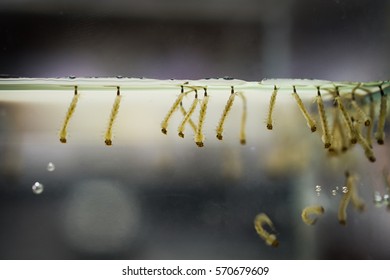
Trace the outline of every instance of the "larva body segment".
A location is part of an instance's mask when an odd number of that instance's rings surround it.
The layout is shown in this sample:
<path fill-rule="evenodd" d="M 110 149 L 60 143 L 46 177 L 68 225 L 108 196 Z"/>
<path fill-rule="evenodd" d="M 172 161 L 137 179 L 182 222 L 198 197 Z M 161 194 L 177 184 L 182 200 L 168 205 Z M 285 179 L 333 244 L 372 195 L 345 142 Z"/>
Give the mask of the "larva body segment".
<path fill-rule="evenodd" d="M 313 225 L 317 222 L 318 218 L 318 216 L 320 216 L 325 212 L 324 208 L 320 205 L 311 205 L 313 206 L 309 206 L 303 209 L 301 216 L 304 223 L 308 225 Z M 314 218 L 313 216 L 314 214 Z"/>
<path fill-rule="evenodd" d="M 60 142 L 62 143 L 66 143 L 67 141 L 67 128 L 70 120 L 74 113 L 79 99 L 79 95 L 77 90 L 77 86 L 75 86 L 74 89 L 74 95 L 72 99 L 71 103 L 66 114 L 64 122 L 60 131 Z"/>
<path fill-rule="evenodd" d="M 273 247 L 277 247 L 279 244 L 279 242 L 275 234 L 271 234 L 264 229 L 263 226 L 265 225 L 269 226 L 272 230 L 275 230 L 272 222 L 268 216 L 264 213 L 260 213 L 255 217 L 254 222 L 254 226 L 257 233 L 266 243 L 268 245 Z"/>
<path fill-rule="evenodd" d="M 316 123 L 315 121 L 310 115 L 306 109 L 301 99 L 296 91 L 296 89 L 294 85 L 293 87 L 293 91 L 292 95 L 293 95 L 297 103 L 299 108 L 307 122 L 308 127 L 310 128 L 312 132 L 315 132 L 317 128 L 316 127 Z"/>
<path fill-rule="evenodd" d="M 117 87 L 117 93 L 111 112 L 109 122 L 105 135 L 105 143 L 107 146 L 111 146 L 112 144 L 112 131 L 115 120 L 119 111 L 120 103 L 121 100 L 120 89 L 121 88 Z"/>
<path fill-rule="evenodd" d="M 355 184 L 353 176 L 350 175 L 349 172 L 346 172 L 346 188 L 344 193 L 340 201 L 338 212 L 338 219 L 340 224 L 342 225 L 346 225 L 347 213 L 347 209 L 349 202 L 351 199 L 352 193 L 354 188 L 354 184 Z"/>
<path fill-rule="evenodd" d="M 188 122 L 193 130 L 194 132 L 195 133 L 197 129 L 196 125 L 192 119 L 191 120 L 191 116 L 188 121 Z M 180 110 L 185 118 L 185 116 L 186 116 L 188 112 L 187 112 L 183 106 L 182 101 L 180 104 Z M 198 101 L 199 103 L 199 100 Z"/>
<path fill-rule="evenodd" d="M 273 128 L 273 121 L 272 116 L 276 101 L 276 100 L 278 89 L 276 86 L 277 85 L 274 85 L 274 89 L 271 96 L 268 113 L 267 117 L 267 121 L 266 125 L 267 129 L 272 130 Z"/>
<path fill-rule="evenodd" d="M 337 96 L 335 97 L 335 101 L 339 110 L 340 110 L 341 114 L 342 115 L 349 132 L 349 135 L 351 144 L 356 144 L 357 142 L 357 140 L 355 130 L 352 123 L 351 118 L 348 112 L 345 108 L 337 89 Z"/>
<path fill-rule="evenodd" d="M 193 91 L 192 89 L 186 92 L 184 92 L 184 86 L 181 86 L 181 92 L 171 107 L 161 124 L 161 130 L 163 134 L 167 134 L 167 130 L 170 118 L 176 110 L 182 101 L 182 100 L 186 94 Z"/>

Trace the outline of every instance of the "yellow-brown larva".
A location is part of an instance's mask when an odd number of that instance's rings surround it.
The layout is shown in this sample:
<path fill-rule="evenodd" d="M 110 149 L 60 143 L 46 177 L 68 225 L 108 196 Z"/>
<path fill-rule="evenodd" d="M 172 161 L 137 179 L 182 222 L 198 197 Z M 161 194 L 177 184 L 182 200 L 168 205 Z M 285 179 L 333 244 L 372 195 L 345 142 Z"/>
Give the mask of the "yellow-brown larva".
<path fill-rule="evenodd" d="M 119 111 L 120 103 L 121 99 L 120 88 L 118 85 L 117 90 L 117 92 L 116 96 L 111 112 L 109 122 L 105 135 L 105 143 L 107 146 L 111 146 L 112 144 L 112 133 L 113 125 L 115 121 L 117 115 Z"/>
<path fill-rule="evenodd" d="M 311 205 L 313 206 L 309 206 L 303 209 L 302 212 L 301 216 L 304 223 L 308 225 L 313 225 L 317 222 L 318 218 L 318 216 L 321 216 L 325 211 L 323 207 L 324 206 L 318 205 Z M 314 219 L 313 217 L 314 214 Z"/>
<path fill-rule="evenodd" d="M 274 89 L 271 96 L 268 113 L 267 117 L 267 121 L 266 125 L 267 129 L 272 130 L 273 128 L 273 121 L 272 116 L 276 101 L 276 100 L 278 89 L 276 86 L 277 85 L 274 85 Z"/>
<path fill-rule="evenodd" d="M 293 95 L 297 103 L 300 110 L 307 122 L 307 124 L 313 133 L 314 132 L 315 132 L 317 128 L 316 127 L 316 123 L 315 121 L 310 115 L 306 109 L 303 103 L 296 90 L 296 88 L 297 87 L 293 86 L 293 91 L 292 95 Z"/>
<path fill-rule="evenodd" d="M 320 87 L 317 87 L 317 95 L 316 100 L 319 114 L 321 122 L 322 128 L 322 139 L 325 148 L 329 148 L 331 145 L 331 136 L 329 132 L 329 128 L 324 105 L 320 91 Z"/>
<path fill-rule="evenodd" d="M 203 147 L 204 145 L 203 141 L 204 141 L 203 127 L 206 115 L 207 107 L 209 99 L 206 88 L 205 87 L 204 97 L 202 101 L 200 110 L 197 128 L 194 139 L 197 146 L 199 147 Z"/>
<path fill-rule="evenodd" d="M 246 144 L 246 128 L 247 110 L 247 101 L 243 93 L 241 92 L 238 93 L 238 94 L 242 100 L 243 104 L 243 108 L 241 120 L 240 137 L 240 142 L 242 145 Z"/>
<path fill-rule="evenodd" d="M 222 114 L 216 129 L 216 135 L 217 139 L 222 140 L 223 138 L 223 127 L 228 114 L 230 111 L 234 101 L 236 94 L 232 85 L 231 88 L 231 93 L 225 106 Z"/>
<path fill-rule="evenodd" d="M 263 226 L 266 225 L 270 227 L 274 232 L 275 230 L 273 224 L 269 217 L 264 213 L 260 213 L 255 217 L 254 222 L 254 226 L 257 233 L 266 243 L 268 245 L 273 247 L 277 247 L 279 244 L 279 242 L 275 234 L 272 234 L 266 231 Z"/>
<path fill-rule="evenodd" d="M 198 94 L 196 89 L 195 91 L 195 97 L 188 112 L 185 115 L 182 122 L 181 123 L 178 128 L 178 135 L 183 138 L 184 138 L 184 131 L 186 123 L 190 120 L 191 116 L 194 112 L 198 103 Z M 181 107 L 184 111 L 184 109 L 181 103 Z"/>
<path fill-rule="evenodd" d="M 357 140 L 355 130 L 351 120 L 351 118 L 349 114 L 345 108 L 342 102 L 341 98 L 339 94 L 338 88 L 336 86 L 336 90 L 337 96 L 336 94 L 335 100 L 336 104 L 342 115 L 349 131 L 350 137 L 350 141 L 352 144 L 356 144 L 357 142 Z"/>
<path fill-rule="evenodd" d="M 338 219 L 340 224 L 342 225 L 346 225 L 347 213 L 347 208 L 352 195 L 353 190 L 355 182 L 354 181 L 354 177 L 348 172 L 346 172 L 346 182 L 345 191 L 343 191 L 343 195 L 340 201 L 338 212 Z"/>
<path fill-rule="evenodd" d="M 380 109 L 378 122 L 377 126 L 377 130 L 375 134 L 375 138 L 376 138 L 378 144 L 383 145 L 384 143 L 385 134 L 384 131 L 385 123 L 387 112 L 387 96 L 384 92 L 381 86 L 379 86 L 380 92 L 381 92 L 381 96 Z"/>
<path fill-rule="evenodd" d="M 196 125 L 192 119 L 191 120 L 191 116 L 188 121 L 188 122 L 193 130 L 194 132 L 195 133 L 197 129 Z M 186 116 L 188 112 L 187 112 L 183 106 L 182 102 L 180 102 L 180 111 L 181 111 L 183 116 Z"/>
<path fill-rule="evenodd" d="M 60 131 L 60 142 L 62 143 L 66 143 L 67 141 L 67 128 L 70 120 L 75 111 L 77 104 L 77 103 L 79 99 L 78 88 L 76 85 L 74 88 L 74 95 L 72 99 L 71 103 L 67 111 L 64 122 Z"/>

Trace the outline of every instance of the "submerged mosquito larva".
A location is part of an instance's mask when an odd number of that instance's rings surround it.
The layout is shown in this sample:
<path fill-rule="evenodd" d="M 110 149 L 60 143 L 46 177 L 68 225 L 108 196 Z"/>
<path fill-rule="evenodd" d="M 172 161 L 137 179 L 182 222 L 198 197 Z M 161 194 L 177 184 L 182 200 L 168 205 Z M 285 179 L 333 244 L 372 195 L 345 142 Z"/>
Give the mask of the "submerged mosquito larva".
<path fill-rule="evenodd" d="M 381 95 L 380 110 L 379 114 L 379 118 L 377 126 L 377 131 L 375 134 L 376 139 L 378 144 L 383 145 L 384 143 L 385 134 L 384 131 L 385 123 L 387 112 L 387 96 L 384 92 L 380 84 L 379 87 Z"/>
<path fill-rule="evenodd" d="M 221 140 L 223 139 L 223 135 L 222 135 L 224 128 L 223 130 L 223 126 L 227 117 L 227 116 L 230 111 L 234 101 L 236 93 L 235 94 L 234 88 L 232 85 L 231 89 L 231 93 L 227 102 L 225 106 L 221 117 L 219 121 L 218 125 L 216 129 L 216 135 L 217 139 Z"/>
<path fill-rule="evenodd" d="M 183 120 L 178 128 L 178 135 L 183 138 L 184 138 L 184 131 L 186 123 L 190 120 L 191 116 L 194 112 L 198 103 L 198 94 L 196 89 L 195 91 L 195 98 L 193 101 L 189 110 L 185 115 Z M 185 111 L 184 109 L 181 103 L 181 108 Z"/>
<path fill-rule="evenodd" d="M 316 131 L 316 123 L 314 119 L 310 116 L 303 103 L 296 90 L 296 88 L 297 87 L 293 86 L 293 91 L 292 95 L 293 95 L 297 103 L 299 108 L 307 122 L 307 124 L 313 133 L 314 132 Z"/>
<path fill-rule="evenodd" d="M 322 140 L 324 144 L 325 148 L 329 148 L 331 145 L 331 137 L 329 133 L 328 121 L 327 121 L 325 109 L 323 101 L 321 95 L 320 91 L 320 87 L 317 87 L 317 96 L 316 98 L 318 110 L 320 117 L 322 128 Z"/>
<path fill-rule="evenodd" d="M 238 93 L 238 94 L 242 100 L 243 104 L 243 108 L 241 121 L 240 136 L 240 142 L 242 145 L 246 144 L 246 131 L 245 133 L 247 114 L 247 101 L 243 93 L 241 92 Z"/>
<path fill-rule="evenodd" d="M 74 95 L 72 99 L 71 103 L 66 114 L 66 116 L 64 122 L 60 131 L 60 142 L 62 143 L 66 143 L 67 141 L 67 128 L 70 120 L 76 108 L 79 97 L 78 91 L 77 90 L 77 86 L 75 86 L 74 89 Z"/>
<path fill-rule="evenodd" d="M 276 100 L 278 89 L 276 86 L 277 85 L 274 85 L 274 89 L 271 96 L 268 113 L 267 118 L 267 123 L 266 125 L 267 129 L 272 130 L 273 128 L 273 121 L 272 116 L 276 101 Z"/>
<path fill-rule="evenodd" d="M 202 101 L 200 110 L 197 128 L 197 130 L 195 134 L 195 142 L 198 147 L 203 147 L 204 145 L 203 141 L 204 141 L 203 127 L 206 115 L 207 108 L 209 97 L 207 94 L 207 91 L 205 87 L 204 92 L 204 97 Z"/>
<path fill-rule="evenodd" d="M 312 205 L 314 206 L 309 206 L 303 209 L 301 216 L 304 223 L 305 223 L 308 225 L 313 225 L 317 222 L 318 218 L 318 216 L 321 216 L 324 212 L 325 211 L 323 207 L 320 205 Z M 314 218 L 311 216 L 316 215 L 317 215 L 317 217 L 315 216 Z"/>
<path fill-rule="evenodd" d="M 112 133 L 113 125 L 115 121 L 117 115 L 119 111 L 120 103 L 121 99 L 120 88 L 118 85 L 117 90 L 117 92 L 116 96 L 111 112 L 109 122 L 105 135 L 105 143 L 107 146 L 111 146 L 112 144 Z"/>
<path fill-rule="evenodd" d="M 354 181 L 354 177 L 348 172 L 346 172 L 346 182 L 345 191 L 343 191 L 343 195 L 340 202 L 338 212 L 338 219 L 340 224 L 342 225 L 346 225 L 347 213 L 346 211 L 353 192 L 355 182 Z"/>
<path fill-rule="evenodd" d="M 254 222 L 254 226 L 257 233 L 266 243 L 266 244 L 270 246 L 276 247 L 280 244 L 279 243 L 275 234 L 271 234 L 264 229 L 263 226 L 266 225 L 270 227 L 274 232 L 275 230 L 273 224 L 269 217 L 264 213 L 260 213 L 255 217 Z"/>

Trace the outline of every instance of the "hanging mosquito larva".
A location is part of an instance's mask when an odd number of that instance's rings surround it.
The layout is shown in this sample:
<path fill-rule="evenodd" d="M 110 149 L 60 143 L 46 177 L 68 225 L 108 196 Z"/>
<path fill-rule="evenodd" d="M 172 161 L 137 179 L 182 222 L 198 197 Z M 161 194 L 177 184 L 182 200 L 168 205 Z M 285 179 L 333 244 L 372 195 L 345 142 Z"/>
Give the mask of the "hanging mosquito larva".
<path fill-rule="evenodd" d="M 227 102 L 225 106 L 221 117 L 219 121 L 218 125 L 216 129 L 216 135 L 217 139 L 222 140 L 223 138 L 223 134 L 222 136 L 223 130 L 223 126 L 227 117 L 227 116 L 230 111 L 234 101 L 236 93 L 235 94 L 234 88 L 235 87 L 231 86 L 231 93 Z"/>
<path fill-rule="evenodd" d="M 246 128 L 247 110 L 247 101 L 243 93 L 241 92 L 238 93 L 238 94 L 242 100 L 243 106 L 242 116 L 241 120 L 240 137 L 240 143 L 243 145 L 247 144 L 246 143 Z"/>
<path fill-rule="evenodd" d="M 276 86 L 277 85 L 274 85 L 274 89 L 271 96 L 268 113 L 267 118 L 267 123 L 266 125 L 267 129 L 272 130 L 273 128 L 273 121 L 272 116 L 275 105 L 278 89 Z"/>
<path fill-rule="evenodd" d="M 70 120 L 76 108 L 79 97 L 79 95 L 77 89 L 78 89 L 76 85 L 74 88 L 74 95 L 72 99 L 71 103 L 66 114 L 66 116 L 64 122 L 60 131 L 60 142 L 62 143 L 66 143 L 67 141 L 67 128 Z"/>
<path fill-rule="evenodd" d="M 119 111 L 120 104 L 121 98 L 120 92 L 120 88 L 118 85 L 117 89 L 117 93 L 116 96 L 111 112 L 109 122 L 105 135 L 105 143 L 107 146 L 111 146 L 112 144 L 112 133 L 113 125 L 115 121 L 117 115 Z"/>
<path fill-rule="evenodd" d="M 351 103 L 352 106 L 356 112 L 358 116 L 358 119 L 363 121 L 363 122 L 365 126 L 369 126 L 371 122 L 370 118 L 368 117 L 364 111 L 360 108 L 355 99 L 353 94 L 353 97 Z"/>
<path fill-rule="evenodd" d="M 375 133 L 375 137 L 377 141 L 378 144 L 383 145 L 384 143 L 385 134 L 384 131 L 385 123 L 387 112 L 387 96 L 384 92 L 380 84 L 379 87 L 381 95 L 380 110 L 379 114 L 379 118 L 377 126 L 377 132 Z"/>
<path fill-rule="evenodd" d="M 195 99 L 194 99 L 192 104 L 189 110 L 185 115 L 183 120 L 178 128 L 178 135 L 183 138 L 184 138 L 184 131 L 186 123 L 190 120 L 191 116 L 194 112 L 198 103 L 198 94 L 196 88 L 195 91 Z M 182 107 L 182 102 L 181 104 L 181 108 L 185 109 Z"/>
<path fill-rule="evenodd" d="M 353 176 L 350 175 L 348 171 L 347 171 L 345 175 L 346 175 L 346 182 L 345 191 L 342 197 L 339 205 L 338 214 L 338 219 L 340 224 L 342 225 L 346 225 L 347 213 L 346 211 L 353 191 L 354 185 L 354 180 Z"/>
<path fill-rule="evenodd" d="M 266 243 L 266 244 L 270 246 L 276 247 L 280 244 L 279 243 L 275 234 L 271 234 L 264 229 L 263 226 L 266 225 L 270 227 L 274 232 L 275 230 L 273 224 L 269 217 L 264 213 L 260 213 L 255 217 L 254 222 L 254 226 L 257 233 Z"/>
<path fill-rule="evenodd" d="M 318 218 L 318 216 L 321 216 L 324 212 L 325 211 L 323 207 L 320 205 L 312 205 L 314 206 L 309 206 L 303 209 L 301 216 L 304 223 L 305 223 L 308 225 L 313 225 L 317 222 Z M 314 218 L 311 216 L 315 215 L 315 217 Z"/>
<path fill-rule="evenodd" d="M 358 122 L 355 122 L 354 129 L 357 141 L 362 147 L 366 156 L 371 162 L 375 162 L 376 160 L 375 156 L 374 155 L 372 147 L 371 148 L 367 141 L 361 134 Z"/>
<path fill-rule="evenodd" d="M 371 121 L 369 125 L 366 130 L 366 139 L 368 144 L 372 149 L 372 139 L 373 129 L 374 125 L 373 124 L 375 117 L 375 104 L 371 92 L 369 95 L 370 104 L 369 105 L 369 117 Z"/>
<path fill-rule="evenodd" d="M 204 88 L 204 97 L 202 101 L 200 110 L 197 128 L 197 130 L 195 134 L 195 142 L 198 147 L 203 147 L 204 145 L 203 141 L 204 141 L 203 127 L 206 114 L 207 107 L 208 103 L 209 97 L 207 94 L 207 90 L 208 89 Z"/>
<path fill-rule="evenodd" d="M 192 119 L 191 120 L 191 116 L 188 121 L 188 122 L 192 128 L 194 132 L 195 133 L 197 129 L 196 125 Z M 185 116 L 186 116 L 188 112 L 187 112 L 183 106 L 182 102 L 180 102 L 180 109 L 184 117 Z M 199 103 L 199 100 L 198 101 Z"/>
<path fill-rule="evenodd" d="M 365 204 L 362 198 L 359 196 L 357 188 L 356 180 L 357 180 L 356 176 L 355 175 L 352 182 L 353 183 L 352 188 L 351 200 L 352 204 L 357 210 L 361 212 L 365 210 Z"/>
<path fill-rule="evenodd" d="M 316 123 L 314 119 L 310 116 L 305 107 L 301 99 L 297 93 L 296 90 L 295 86 L 293 86 L 293 91 L 292 95 L 293 95 L 297 103 L 299 108 L 307 122 L 307 124 L 313 133 L 314 132 L 316 131 Z"/>
<path fill-rule="evenodd" d="M 357 142 L 357 140 L 355 130 L 352 123 L 351 118 L 348 113 L 343 104 L 340 96 L 339 93 L 338 87 L 336 87 L 336 94 L 335 101 L 341 113 L 348 128 L 350 136 L 350 141 L 352 144 L 356 144 Z"/>
<path fill-rule="evenodd" d="M 325 109 L 323 101 L 321 95 L 320 91 L 320 87 L 317 87 L 317 95 L 316 99 L 322 127 L 322 139 L 325 148 L 329 148 L 331 145 L 331 136 L 329 133 L 328 121 L 327 121 Z"/>
<path fill-rule="evenodd" d="M 184 96 L 188 93 L 193 91 L 193 89 L 190 90 L 186 92 L 184 92 L 184 87 L 182 84 L 181 88 L 181 92 L 180 94 L 175 101 L 164 119 L 161 124 L 161 130 L 163 134 L 167 134 L 167 129 L 169 121 L 171 117 L 178 107 L 180 103 L 181 103 Z"/>

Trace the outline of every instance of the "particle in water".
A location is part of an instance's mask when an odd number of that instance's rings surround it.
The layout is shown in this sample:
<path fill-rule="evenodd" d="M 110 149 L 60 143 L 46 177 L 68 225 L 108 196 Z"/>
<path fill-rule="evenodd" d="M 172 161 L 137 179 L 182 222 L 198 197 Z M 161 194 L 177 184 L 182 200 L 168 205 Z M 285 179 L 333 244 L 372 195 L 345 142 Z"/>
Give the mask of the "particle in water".
<path fill-rule="evenodd" d="M 44 187 L 43 184 L 39 183 L 40 182 L 35 182 L 32 187 L 32 190 L 34 194 L 40 194 L 44 191 Z"/>
<path fill-rule="evenodd" d="M 348 191 L 348 188 L 345 186 L 342 187 L 342 192 L 345 193 L 349 192 Z"/>
<path fill-rule="evenodd" d="M 55 165 L 51 162 L 49 162 L 47 166 L 47 170 L 50 172 L 54 171 L 55 169 Z"/>
<path fill-rule="evenodd" d="M 376 191 L 374 194 L 374 202 L 377 207 L 381 206 L 383 201 L 383 199 L 380 193 Z"/>
<path fill-rule="evenodd" d="M 332 191 L 332 195 L 335 196 L 336 196 L 337 192 L 337 190 L 335 189 L 333 190 Z"/>

